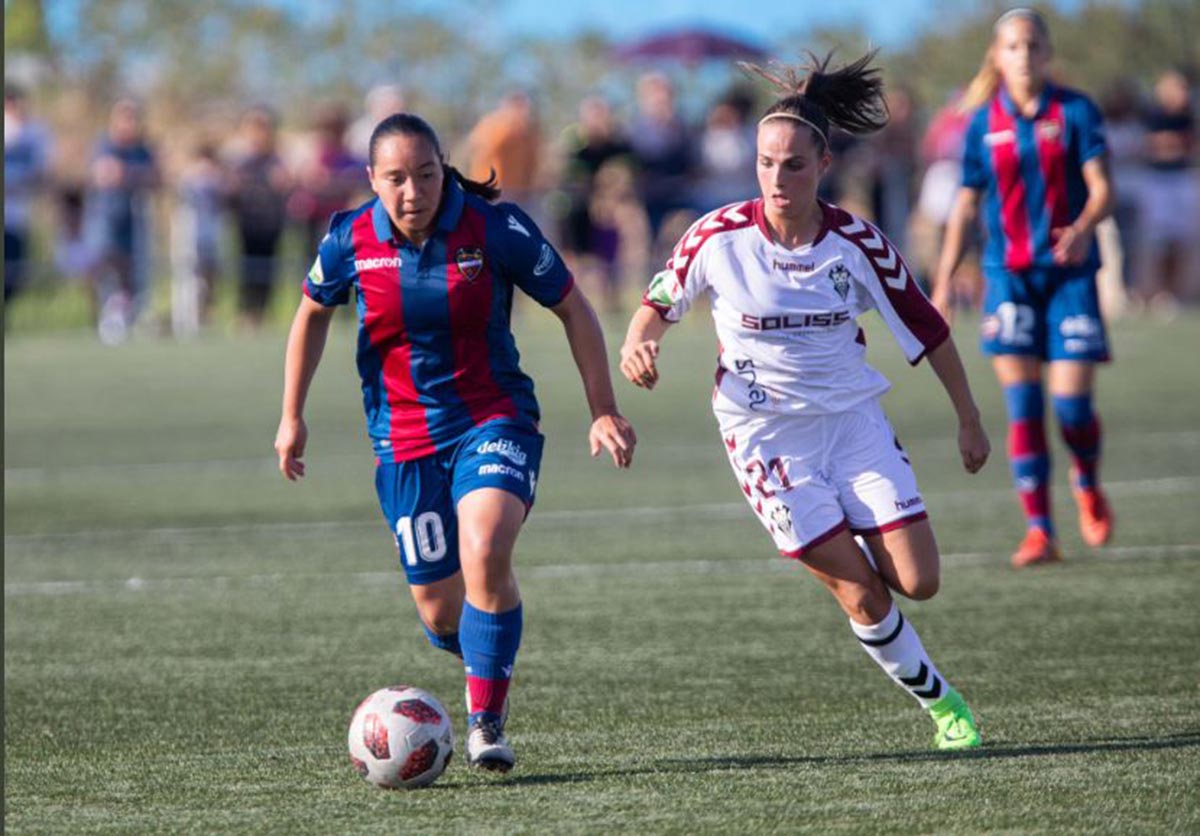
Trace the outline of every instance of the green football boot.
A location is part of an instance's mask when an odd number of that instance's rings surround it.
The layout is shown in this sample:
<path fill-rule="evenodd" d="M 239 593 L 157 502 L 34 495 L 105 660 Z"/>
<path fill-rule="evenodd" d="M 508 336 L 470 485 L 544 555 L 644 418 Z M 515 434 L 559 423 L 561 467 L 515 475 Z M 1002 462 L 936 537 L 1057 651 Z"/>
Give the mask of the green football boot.
<path fill-rule="evenodd" d="M 950 688 L 947 693 L 928 709 L 938 728 L 934 738 L 935 747 L 941 750 L 958 750 L 979 747 L 982 743 L 982 738 L 972 713 L 960 694 Z"/>

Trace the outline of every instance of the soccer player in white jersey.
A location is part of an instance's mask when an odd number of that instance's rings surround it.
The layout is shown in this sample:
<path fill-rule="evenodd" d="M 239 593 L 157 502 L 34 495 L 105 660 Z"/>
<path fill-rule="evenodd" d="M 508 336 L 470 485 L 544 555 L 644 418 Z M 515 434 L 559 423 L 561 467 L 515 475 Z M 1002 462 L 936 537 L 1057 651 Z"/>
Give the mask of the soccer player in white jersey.
<path fill-rule="evenodd" d="M 832 71 L 828 59 L 777 74 L 746 64 L 783 91 L 757 126 L 757 168 L 761 197 L 721 208 L 698 220 L 677 245 L 665 269 L 655 276 L 630 324 L 621 353 L 621 371 L 634 385 L 652 390 L 660 377 L 656 361 L 662 336 L 703 295 L 709 299 L 721 347 L 713 407 L 734 473 L 751 506 L 783 555 L 800 560 L 833 594 L 866 652 L 934 717 L 938 749 L 964 749 L 981 744 L 979 729 L 963 698 L 942 676 L 892 599 L 893 591 L 916 601 L 933 597 L 939 586 L 939 553 L 912 468 L 878 401 L 891 385 L 865 361 L 865 339 L 855 319 L 870 309 L 878 311 L 911 364 L 927 356 L 958 417 L 958 444 L 965 469 L 973 474 L 983 466 L 991 449 L 947 325 L 915 283 L 900 255 L 874 226 L 816 197 L 819 180 L 830 164 L 829 131 L 834 127 L 861 134 L 879 129 L 888 121 L 878 70 L 871 65 L 872 54 Z"/>

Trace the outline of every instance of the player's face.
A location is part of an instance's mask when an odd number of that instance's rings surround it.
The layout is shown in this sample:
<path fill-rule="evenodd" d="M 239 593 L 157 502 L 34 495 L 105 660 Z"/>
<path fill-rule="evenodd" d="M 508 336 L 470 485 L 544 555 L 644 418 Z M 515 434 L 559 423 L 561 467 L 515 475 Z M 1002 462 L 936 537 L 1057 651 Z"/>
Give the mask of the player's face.
<path fill-rule="evenodd" d="M 375 150 L 374 165 L 367 167 L 372 189 L 378 195 L 395 227 L 406 239 L 418 244 L 427 238 L 439 208 L 444 178 L 443 164 L 435 148 L 426 138 L 418 135 L 391 134 L 379 140 Z"/>
<path fill-rule="evenodd" d="M 1002 25 L 996 36 L 993 47 L 995 64 L 1006 86 L 1010 88 L 1037 91 L 1044 85 L 1047 76 L 1050 59 L 1049 45 L 1033 21 L 1016 17 Z"/>
<path fill-rule="evenodd" d="M 757 176 L 767 212 L 771 215 L 783 218 L 803 218 L 815 203 L 819 181 L 831 162 L 831 157 L 809 126 L 794 120 L 779 118 L 766 121 L 758 128 L 757 143 Z"/>

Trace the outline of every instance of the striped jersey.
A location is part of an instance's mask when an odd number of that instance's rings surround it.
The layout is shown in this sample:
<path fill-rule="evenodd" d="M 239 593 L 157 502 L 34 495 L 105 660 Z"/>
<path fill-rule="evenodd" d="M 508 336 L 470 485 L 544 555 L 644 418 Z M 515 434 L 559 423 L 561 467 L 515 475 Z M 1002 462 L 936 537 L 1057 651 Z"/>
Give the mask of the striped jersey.
<path fill-rule="evenodd" d="M 536 423 L 540 417 L 532 380 L 519 368 L 519 356 L 510 326 L 514 288 L 518 288 L 546 307 L 557 305 L 570 292 L 574 281 L 561 258 L 525 213 L 511 203 L 492 204 L 465 191 L 449 176 L 432 236 L 420 248 L 395 237 L 385 207 L 377 198 L 351 211 L 335 213 L 304 287 L 305 295 L 325 306 L 345 304 L 355 290 L 358 321 L 357 364 L 361 378 L 368 433 L 380 462 L 391 463 L 423 457 L 447 448 L 474 426 L 502 417 Z"/>
<path fill-rule="evenodd" d="M 1021 115 L 1004 87 L 974 114 L 967 131 L 963 160 L 963 186 L 983 192 L 983 217 L 987 238 L 982 264 L 1014 271 L 1054 266 L 1051 230 L 1068 226 L 1079 216 L 1088 197 L 1082 170 L 1084 163 L 1106 152 L 1102 118 L 1096 106 L 1082 93 L 1047 84 L 1033 118 Z M 1095 269 L 1099 266 L 1098 246 L 1094 243 L 1083 267 Z"/>
<path fill-rule="evenodd" d="M 699 219 L 677 245 L 665 269 L 656 275 L 642 301 L 669 322 L 678 321 L 702 295 L 709 299 L 720 345 L 714 406 L 751 415 L 786 414 L 825 414 L 845 411 L 890 389 L 887 379 L 866 362 L 865 338 L 856 318 L 870 309 L 878 311 L 910 363 L 915 363 L 950 336 L 948 326 L 920 290 L 898 252 L 876 227 L 837 207 L 822 203 L 823 225 L 813 242 L 795 249 L 785 248 L 774 240 L 763 214 L 762 199 L 725 206 Z"/>

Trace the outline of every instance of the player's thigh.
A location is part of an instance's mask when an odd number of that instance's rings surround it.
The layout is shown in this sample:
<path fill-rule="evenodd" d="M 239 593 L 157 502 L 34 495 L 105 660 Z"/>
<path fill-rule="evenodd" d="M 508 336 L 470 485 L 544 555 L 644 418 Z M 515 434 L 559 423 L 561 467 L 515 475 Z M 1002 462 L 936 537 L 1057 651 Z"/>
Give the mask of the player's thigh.
<path fill-rule="evenodd" d="M 1045 310 L 1038 291 L 1039 276 L 1029 271 L 1014 272 L 997 268 L 988 268 L 985 272 L 985 293 L 980 328 L 980 347 L 984 354 L 991 356 L 1015 356 L 1044 359 L 1047 353 Z"/>
<path fill-rule="evenodd" d="M 758 419 L 747 421 L 722 419 L 721 432 L 730 466 L 748 504 L 783 555 L 795 559 L 846 528 L 845 515 L 837 500 L 837 494 L 823 467 L 826 456 L 822 425 L 829 422 L 828 417 L 796 418 L 779 416 L 768 420 Z"/>
<path fill-rule="evenodd" d="M 870 563 L 849 532 L 843 528 L 826 540 L 805 551 L 799 559 L 807 569 L 829 589 L 846 615 L 858 624 L 877 624 L 887 615 L 891 604 L 891 597 L 881 576 Z"/>
<path fill-rule="evenodd" d="M 940 583 L 940 557 L 931 524 L 926 517 L 901 527 L 864 536 L 879 572 L 893 590 L 915 600 L 926 600 L 937 593 Z"/>
<path fill-rule="evenodd" d="M 534 502 L 544 438 L 529 425 L 514 421 L 491 421 L 474 429 L 460 442 L 453 466 L 453 498 L 458 516 L 460 556 L 469 574 L 477 563 L 488 572 L 509 572 L 513 549 L 522 524 Z"/>
<path fill-rule="evenodd" d="M 1095 270 L 1071 268 L 1052 271 L 1052 279 L 1047 285 L 1046 321 L 1047 335 L 1047 359 L 1053 363 L 1064 362 L 1092 364 L 1109 361 L 1109 349 L 1107 333 L 1101 312 Z"/>
<path fill-rule="evenodd" d="M 451 495 L 451 487 L 448 470 L 440 456 L 436 455 L 412 461 L 378 465 L 376 472 L 376 487 L 382 512 L 394 537 L 401 566 L 410 585 L 427 585 L 447 579 L 459 572 L 458 524 Z"/>
<path fill-rule="evenodd" d="M 879 534 L 902 528 L 925 518 L 925 505 L 908 455 L 878 402 L 871 401 L 839 415 L 833 449 L 830 473 L 838 492 L 838 498 L 853 533 L 864 536 Z"/>

